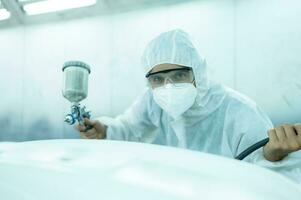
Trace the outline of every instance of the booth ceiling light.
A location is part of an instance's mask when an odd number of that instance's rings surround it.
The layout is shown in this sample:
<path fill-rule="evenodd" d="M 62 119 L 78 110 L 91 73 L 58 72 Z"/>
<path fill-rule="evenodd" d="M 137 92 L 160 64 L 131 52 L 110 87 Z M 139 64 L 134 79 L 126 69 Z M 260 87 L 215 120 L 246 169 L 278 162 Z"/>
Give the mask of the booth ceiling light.
<path fill-rule="evenodd" d="M 9 13 L 6 9 L 2 8 L 1 10 L 0 8 L 0 20 L 5 20 L 9 18 L 10 18 L 11 15 L 10 12 Z"/>
<path fill-rule="evenodd" d="M 49 1 L 44 1 L 27 4 L 23 6 L 24 11 L 29 15 L 34 15 L 52 12 L 60 11 L 64 10 L 77 8 L 91 6 L 97 3 L 97 0 L 47 0 Z"/>

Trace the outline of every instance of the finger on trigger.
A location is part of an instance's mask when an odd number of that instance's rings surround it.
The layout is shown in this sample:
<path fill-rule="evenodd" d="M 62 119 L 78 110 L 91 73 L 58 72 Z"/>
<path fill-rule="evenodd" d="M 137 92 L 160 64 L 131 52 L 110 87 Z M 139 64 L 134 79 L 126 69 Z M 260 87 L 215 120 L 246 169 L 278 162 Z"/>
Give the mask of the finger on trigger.
<path fill-rule="evenodd" d="M 94 126 L 96 122 L 93 120 L 87 119 L 89 118 L 84 118 L 84 122 L 86 126 L 87 125 Z"/>
<path fill-rule="evenodd" d="M 85 132 L 86 126 L 78 124 L 79 130 L 81 132 Z"/>

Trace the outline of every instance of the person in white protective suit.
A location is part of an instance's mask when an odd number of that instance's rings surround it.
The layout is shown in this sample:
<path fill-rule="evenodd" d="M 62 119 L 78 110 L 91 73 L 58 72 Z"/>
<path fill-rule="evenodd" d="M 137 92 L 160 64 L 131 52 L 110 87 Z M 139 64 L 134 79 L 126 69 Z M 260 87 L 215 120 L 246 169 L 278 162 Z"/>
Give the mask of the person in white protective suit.
<path fill-rule="evenodd" d="M 229 88 L 208 80 L 205 60 L 198 52 L 190 40 L 188 34 L 181 30 L 173 30 L 161 34 L 148 44 L 142 58 L 142 62 L 148 81 L 148 88 L 133 104 L 125 113 L 114 118 L 103 117 L 93 120 L 86 119 L 85 123 L 95 128 L 85 132 L 85 127 L 77 126 L 82 138 L 136 141 L 185 148 L 224 156 L 233 158 L 253 144 L 269 136 L 270 140 L 266 146 L 258 150 L 246 159 L 250 162 L 255 162 L 270 166 L 276 170 L 286 165 L 282 160 L 290 153 L 301 149 L 301 125 L 284 125 L 274 129 L 270 120 L 254 102 L 245 96 Z M 280 161 L 273 163 L 269 161 Z"/>

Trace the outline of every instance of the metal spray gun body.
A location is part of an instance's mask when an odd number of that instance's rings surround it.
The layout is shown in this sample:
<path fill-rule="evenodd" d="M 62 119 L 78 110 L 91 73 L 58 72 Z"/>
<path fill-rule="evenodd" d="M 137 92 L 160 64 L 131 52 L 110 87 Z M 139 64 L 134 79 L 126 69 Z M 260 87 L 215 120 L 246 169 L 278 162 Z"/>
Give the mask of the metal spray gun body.
<path fill-rule="evenodd" d="M 88 93 L 88 77 L 91 71 L 90 66 L 80 61 L 70 61 L 65 63 L 62 69 L 64 74 L 63 92 L 63 96 L 72 103 L 71 109 L 71 113 L 67 114 L 64 121 L 69 124 L 72 125 L 77 122 L 81 125 L 84 125 L 84 118 L 90 119 L 91 116 L 90 111 L 87 111 L 85 106 L 81 107 L 79 102 L 86 98 Z M 87 126 L 86 131 L 92 128 L 92 126 Z"/>
<path fill-rule="evenodd" d="M 74 103 L 71 107 L 71 113 L 66 115 L 64 121 L 70 125 L 72 125 L 77 121 L 78 121 L 80 125 L 84 125 L 84 118 L 86 118 L 90 119 L 91 116 L 90 111 L 86 111 L 86 107 L 85 106 L 81 107 L 79 103 Z"/>

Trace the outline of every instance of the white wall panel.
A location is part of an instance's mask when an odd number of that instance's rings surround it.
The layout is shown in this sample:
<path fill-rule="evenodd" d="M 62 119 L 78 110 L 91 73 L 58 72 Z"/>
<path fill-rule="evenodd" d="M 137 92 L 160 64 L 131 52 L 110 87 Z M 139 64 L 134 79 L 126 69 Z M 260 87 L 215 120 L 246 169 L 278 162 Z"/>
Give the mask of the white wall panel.
<path fill-rule="evenodd" d="M 300 24 L 301 18 L 301 2 L 297 0 L 288 1 L 278 0 L 270 0 L 266 1 L 254 0 L 237 1 L 237 44 L 236 48 L 237 56 L 237 82 L 238 90 L 243 92 L 257 101 L 265 110 L 276 124 L 288 122 L 300 122 L 301 101 L 301 81 L 300 77 L 301 67 L 301 59 L 300 55 L 301 49 L 301 28 Z"/>

